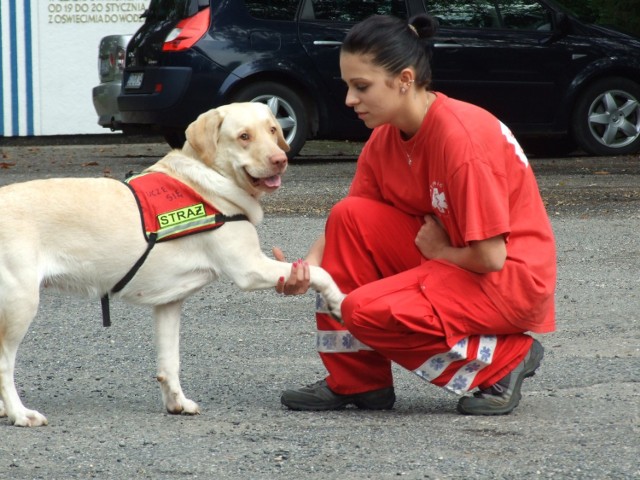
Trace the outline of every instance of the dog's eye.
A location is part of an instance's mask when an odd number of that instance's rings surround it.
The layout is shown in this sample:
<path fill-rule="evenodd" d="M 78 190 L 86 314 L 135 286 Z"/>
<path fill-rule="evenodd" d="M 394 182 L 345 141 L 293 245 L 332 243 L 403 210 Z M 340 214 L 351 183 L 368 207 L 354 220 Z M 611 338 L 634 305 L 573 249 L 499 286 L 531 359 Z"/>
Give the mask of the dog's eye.
<path fill-rule="evenodd" d="M 271 127 L 271 134 L 276 134 L 277 130 L 276 127 Z"/>
<path fill-rule="evenodd" d="M 239 138 L 244 141 L 248 141 L 250 140 L 250 136 L 249 134 L 245 132 L 246 133 L 242 133 Z"/>

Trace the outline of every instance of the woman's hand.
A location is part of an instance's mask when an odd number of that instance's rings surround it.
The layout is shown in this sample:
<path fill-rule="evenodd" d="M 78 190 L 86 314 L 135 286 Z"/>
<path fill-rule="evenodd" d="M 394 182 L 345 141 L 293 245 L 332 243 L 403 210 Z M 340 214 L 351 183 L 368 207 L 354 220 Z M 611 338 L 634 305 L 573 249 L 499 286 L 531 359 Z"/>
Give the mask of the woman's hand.
<path fill-rule="evenodd" d="M 275 289 L 277 293 L 287 295 L 297 295 L 306 293 L 308 291 L 310 284 L 310 270 L 308 262 L 302 259 L 300 259 L 292 263 L 291 272 L 288 278 L 280 277 L 276 285 Z M 282 262 L 286 262 L 285 256 L 281 249 L 277 247 L 273 247 L 272 250 L 275 259 Z"/>
<path fill-rule="evenodd" d="M 435 259 L 441 257 L 445 249 L 451 246 L 449 237 L 445 230 L 433 216 L 429 215 L 424 217 L 425 222 L 418 232 L 415 241 L 416 245 L 423 256 L 428 259 Z"/>

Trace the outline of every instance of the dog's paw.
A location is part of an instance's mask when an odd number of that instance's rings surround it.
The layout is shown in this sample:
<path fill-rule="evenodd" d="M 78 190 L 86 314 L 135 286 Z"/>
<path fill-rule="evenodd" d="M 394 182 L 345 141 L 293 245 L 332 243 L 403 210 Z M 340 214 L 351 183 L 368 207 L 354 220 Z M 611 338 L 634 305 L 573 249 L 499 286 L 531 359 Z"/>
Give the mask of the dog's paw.
<path fill-rule="evenodd" d="M 0 400 L 0 418 L 7 417 L 7 413 L 2 400 Z"/>
<path fill-rule="evenodd" d="M 327 313 L 335 320 L 341 324 L 344 324 L 342 317 L 341 308 L 343 298 L 344 300 L 344 295 L 341 300 L 338 302 L 333 302 L 330 306 L 329 304 Z"/>
<path fill-rule="evenodd" d="M 195 402 L 188 399 L 183 396 L 180 400 L 176 399 L 174 401 L 166 403 L 165 407 L 168 413 L 176 415 L 196 415 L 200 414 L 200 409 L 199 405 Z"/>
<path fill-rule="evenodd" d="M 344 325 L 344 322 L 342 318 L 341 310 L 339 309 L 335 310 L 331 310 L 329 313 L 332 318 L 339 323 L 343 325 Z"/>
<path fill-rule="evenodd" d="M 183 409 L 181 413 L 183 415 L 198 415 L 201 413 L 199 405 L 197 403 L 185 398 L 184 402 L 183 403 Z"/>
<path fill-rule="evenodd" d="M 342 319 L 341 308 L 342 303 L 346 295 L 340 293 L 333 298 L 331 302 L 327 301 L 323 294 L 317 293 L 316 298 L 316 313 L 324 313 L 329 315 L 335 320 L 342 324 L 343 323 Z"/>
<path fill-rule="evenodd" d="M 25 409 L 24 411 L 17 415 L 13 418 L 10 417 L 10 421 L 14 426 L 25 427 L 33 427 L 44 426 L 48 425 L 48 421 L 45 416 L 34 410 Z"/>
<path fill-rule="evenodd" d="M 196 415 L 200 413 L 200 409 L 197 403 L 186 398 L 181 389 L 177 379 L 170 381 L 167 376 L 160 374 L 156 377 L 160 384 L 163 402 L 168 413 L 179 415 Z"/>

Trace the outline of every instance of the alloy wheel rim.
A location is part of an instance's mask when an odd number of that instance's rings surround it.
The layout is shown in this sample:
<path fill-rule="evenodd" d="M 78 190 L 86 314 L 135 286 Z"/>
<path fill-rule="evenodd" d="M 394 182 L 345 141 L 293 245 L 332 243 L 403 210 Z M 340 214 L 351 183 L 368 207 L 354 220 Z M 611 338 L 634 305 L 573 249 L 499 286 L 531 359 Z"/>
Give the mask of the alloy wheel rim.
<path fill-rule="evenodd" d="M 610 148 L 622 148 L 632 143 L 640 137 L 640 103 L 636 98 L 627 92 L 619 90 L 610 90 L 600 95 L 594 100 L 589 109 L 588 120 L 590 132 L 599 143 Z"/>
<path fill-rule="evenodd" d="M 283 130 L 283 134 L 286 141 L 290 146 L 296 135 L 297 131 L 297 121 L 294 109 L 288 102 L 281 97 L 273 95 L 259 95 L 250 101 L 266 104 L 268 106 Z"/>

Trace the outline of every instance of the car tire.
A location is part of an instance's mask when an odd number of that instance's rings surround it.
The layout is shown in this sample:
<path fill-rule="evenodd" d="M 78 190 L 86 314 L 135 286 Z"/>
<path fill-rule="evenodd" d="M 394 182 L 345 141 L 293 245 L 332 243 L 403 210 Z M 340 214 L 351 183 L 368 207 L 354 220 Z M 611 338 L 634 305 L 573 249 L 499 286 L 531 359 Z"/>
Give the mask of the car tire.
<path fill-rule="evenodd" d="M 309 123 L 306 109 L 303 101 L 298 93 L 293 90 L 278 83 L 266 81 L 249 85 L 243 88 L 233 96 L 233 102 L 258 102 L 266 104 L 271 110 L 282 127 L 285 139 L 291 148 L 287 155 L 289 159 L 294 158 L 300 151 L 306 142 L 309 131 Z"/>
<path fill-rule="evenodd" d="M 584 91 L 578 100 L 573 114 L 572 127 L 573 137 L 580 148 L 590 155 L 625 155 L 640 151 L 640 84 L 621 77 L 612 77 L 596 81 Z"/>

